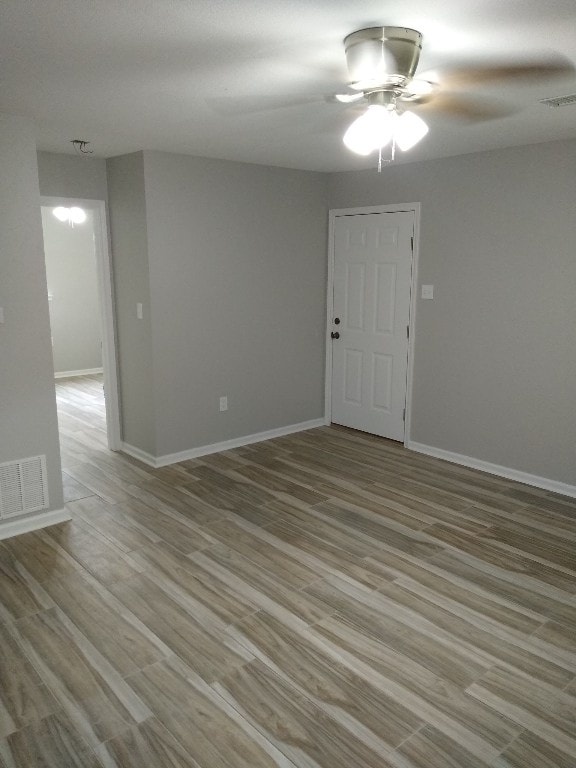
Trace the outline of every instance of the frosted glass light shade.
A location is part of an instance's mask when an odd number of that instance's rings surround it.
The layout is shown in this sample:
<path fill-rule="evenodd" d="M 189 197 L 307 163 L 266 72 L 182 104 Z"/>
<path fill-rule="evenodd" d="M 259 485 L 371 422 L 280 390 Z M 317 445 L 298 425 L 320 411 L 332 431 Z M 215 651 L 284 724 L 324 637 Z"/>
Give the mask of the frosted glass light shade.
<path fill-rule="evenodd" d="M 401 150 L 406 151 L 410 149 L 414 146 L 428 133 L 429 129 L 426 123 L 419 116 L 412 112 L 407 111 L 398 117 L 395 129 L 395 137 L 396 143 Z"/>
<path fill-rule="evenodd" d="M 384 106 L 378 105 L 370 105 L 365 113 L 354 121 L 344 135 L 343 140 L 345 145 L 352 151 L 361 155 L 367 155 L 374 150 L 386 146 L 392 138 L 395 120 L 392 112 Z"/>
<path fill-rule="evenodd" d="M 87 217 L 85 212 L 82 208 L 76 207 L 71 207 L 70 210 L 69 217 L 72 222 L 77 224 L 84 223 Z"/>
<path fill-rule="evenodd" d="M 69 215 L 69 210 L 70 209 L 60 206 L 53 209 L 53 214 L 59 221 L 64 222 L 68 221 Z"/>

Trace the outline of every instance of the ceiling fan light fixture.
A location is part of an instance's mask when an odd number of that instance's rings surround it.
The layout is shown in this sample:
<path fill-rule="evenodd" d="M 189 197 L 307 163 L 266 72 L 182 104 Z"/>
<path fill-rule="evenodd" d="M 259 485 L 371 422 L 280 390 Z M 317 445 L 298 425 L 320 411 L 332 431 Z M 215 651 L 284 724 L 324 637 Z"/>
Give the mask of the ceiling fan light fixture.
<path fill-rule="evenodd" d="M 85 222 L 87 218 L 87 214 L 82 208 L 75 206 L 69 208 L 61 206 L 53 208 L 53 214 L 57 219 L 63 223 L 67 222 L 69 226 L 73 227 L 76 224 L 81 224 Z"/>
<path fill-rule="evenodd" d="M 391 141 L 394 131 L 395 113 L 384 106 L 375 104 L 369 106 L 365 113 L 355 120 L 344 134 L 343 141 L 347 148 L 358 154 L 366 156 L 376 149 L 384 147 Z"/>
<path fill-rule="evenodd" d="M 365 156 L 388 145 L 392 139 L 401 150 L 407 151 L 413 147 L 427 134 L 429 129 L 426 123 L 415 113 L 407 111 L 400 114 L 394 109 L 378 104 L 373 104 L 368 107 L 367 111 L 353 122 L 344 135 L 343 140 L 348 149 L 358 154 Z"/>

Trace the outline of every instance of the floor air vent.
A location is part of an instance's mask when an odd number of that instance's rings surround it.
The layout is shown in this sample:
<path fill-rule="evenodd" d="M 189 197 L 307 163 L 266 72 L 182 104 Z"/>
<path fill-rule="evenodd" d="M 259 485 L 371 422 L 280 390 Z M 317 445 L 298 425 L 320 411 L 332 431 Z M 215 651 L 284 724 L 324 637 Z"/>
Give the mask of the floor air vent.
<path fill-rule="evenodd" d="M 0 464 L 0 519 L 8 518 L 45 509 L 49 507 L 45 455 Z"/>

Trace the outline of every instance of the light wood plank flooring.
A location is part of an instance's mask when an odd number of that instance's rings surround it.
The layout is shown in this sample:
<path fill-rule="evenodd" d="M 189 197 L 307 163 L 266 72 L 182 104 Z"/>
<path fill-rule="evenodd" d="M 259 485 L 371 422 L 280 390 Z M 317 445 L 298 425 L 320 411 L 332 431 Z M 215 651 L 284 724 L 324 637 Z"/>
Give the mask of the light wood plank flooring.
<path fill-rule="evenodd" d="M 65 485 L 72 522 L 3 542 L 0 547 L 0 765 L 9 767 L 272 768 L 567 768 L 576 766 L 576 501 L 404 451 L 398 444 L 340 428 L 322 428 L 157 470 L 106 450 L 101 382 L 96 376 L 57 382 Z"/>

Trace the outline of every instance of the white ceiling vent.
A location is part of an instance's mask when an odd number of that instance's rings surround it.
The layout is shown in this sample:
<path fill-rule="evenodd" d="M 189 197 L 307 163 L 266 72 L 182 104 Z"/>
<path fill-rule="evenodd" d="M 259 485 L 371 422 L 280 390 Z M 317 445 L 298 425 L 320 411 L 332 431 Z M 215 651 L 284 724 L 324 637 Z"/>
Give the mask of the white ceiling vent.
<path fill-rule="evenodd" d="M 543 104 L 552 108 L 554 108 L 572 105 L 576 105 L 576 94 L 573 94 L 560 97 L 556 97 L 543 99 L 539 100 L 539 103 Z"/>
<path fill-rule="evenodd" d="M 45 455 L 0 464 L 0 519 L 42 510 L 49 506 L 47 482 L 46 463 Z"/>

